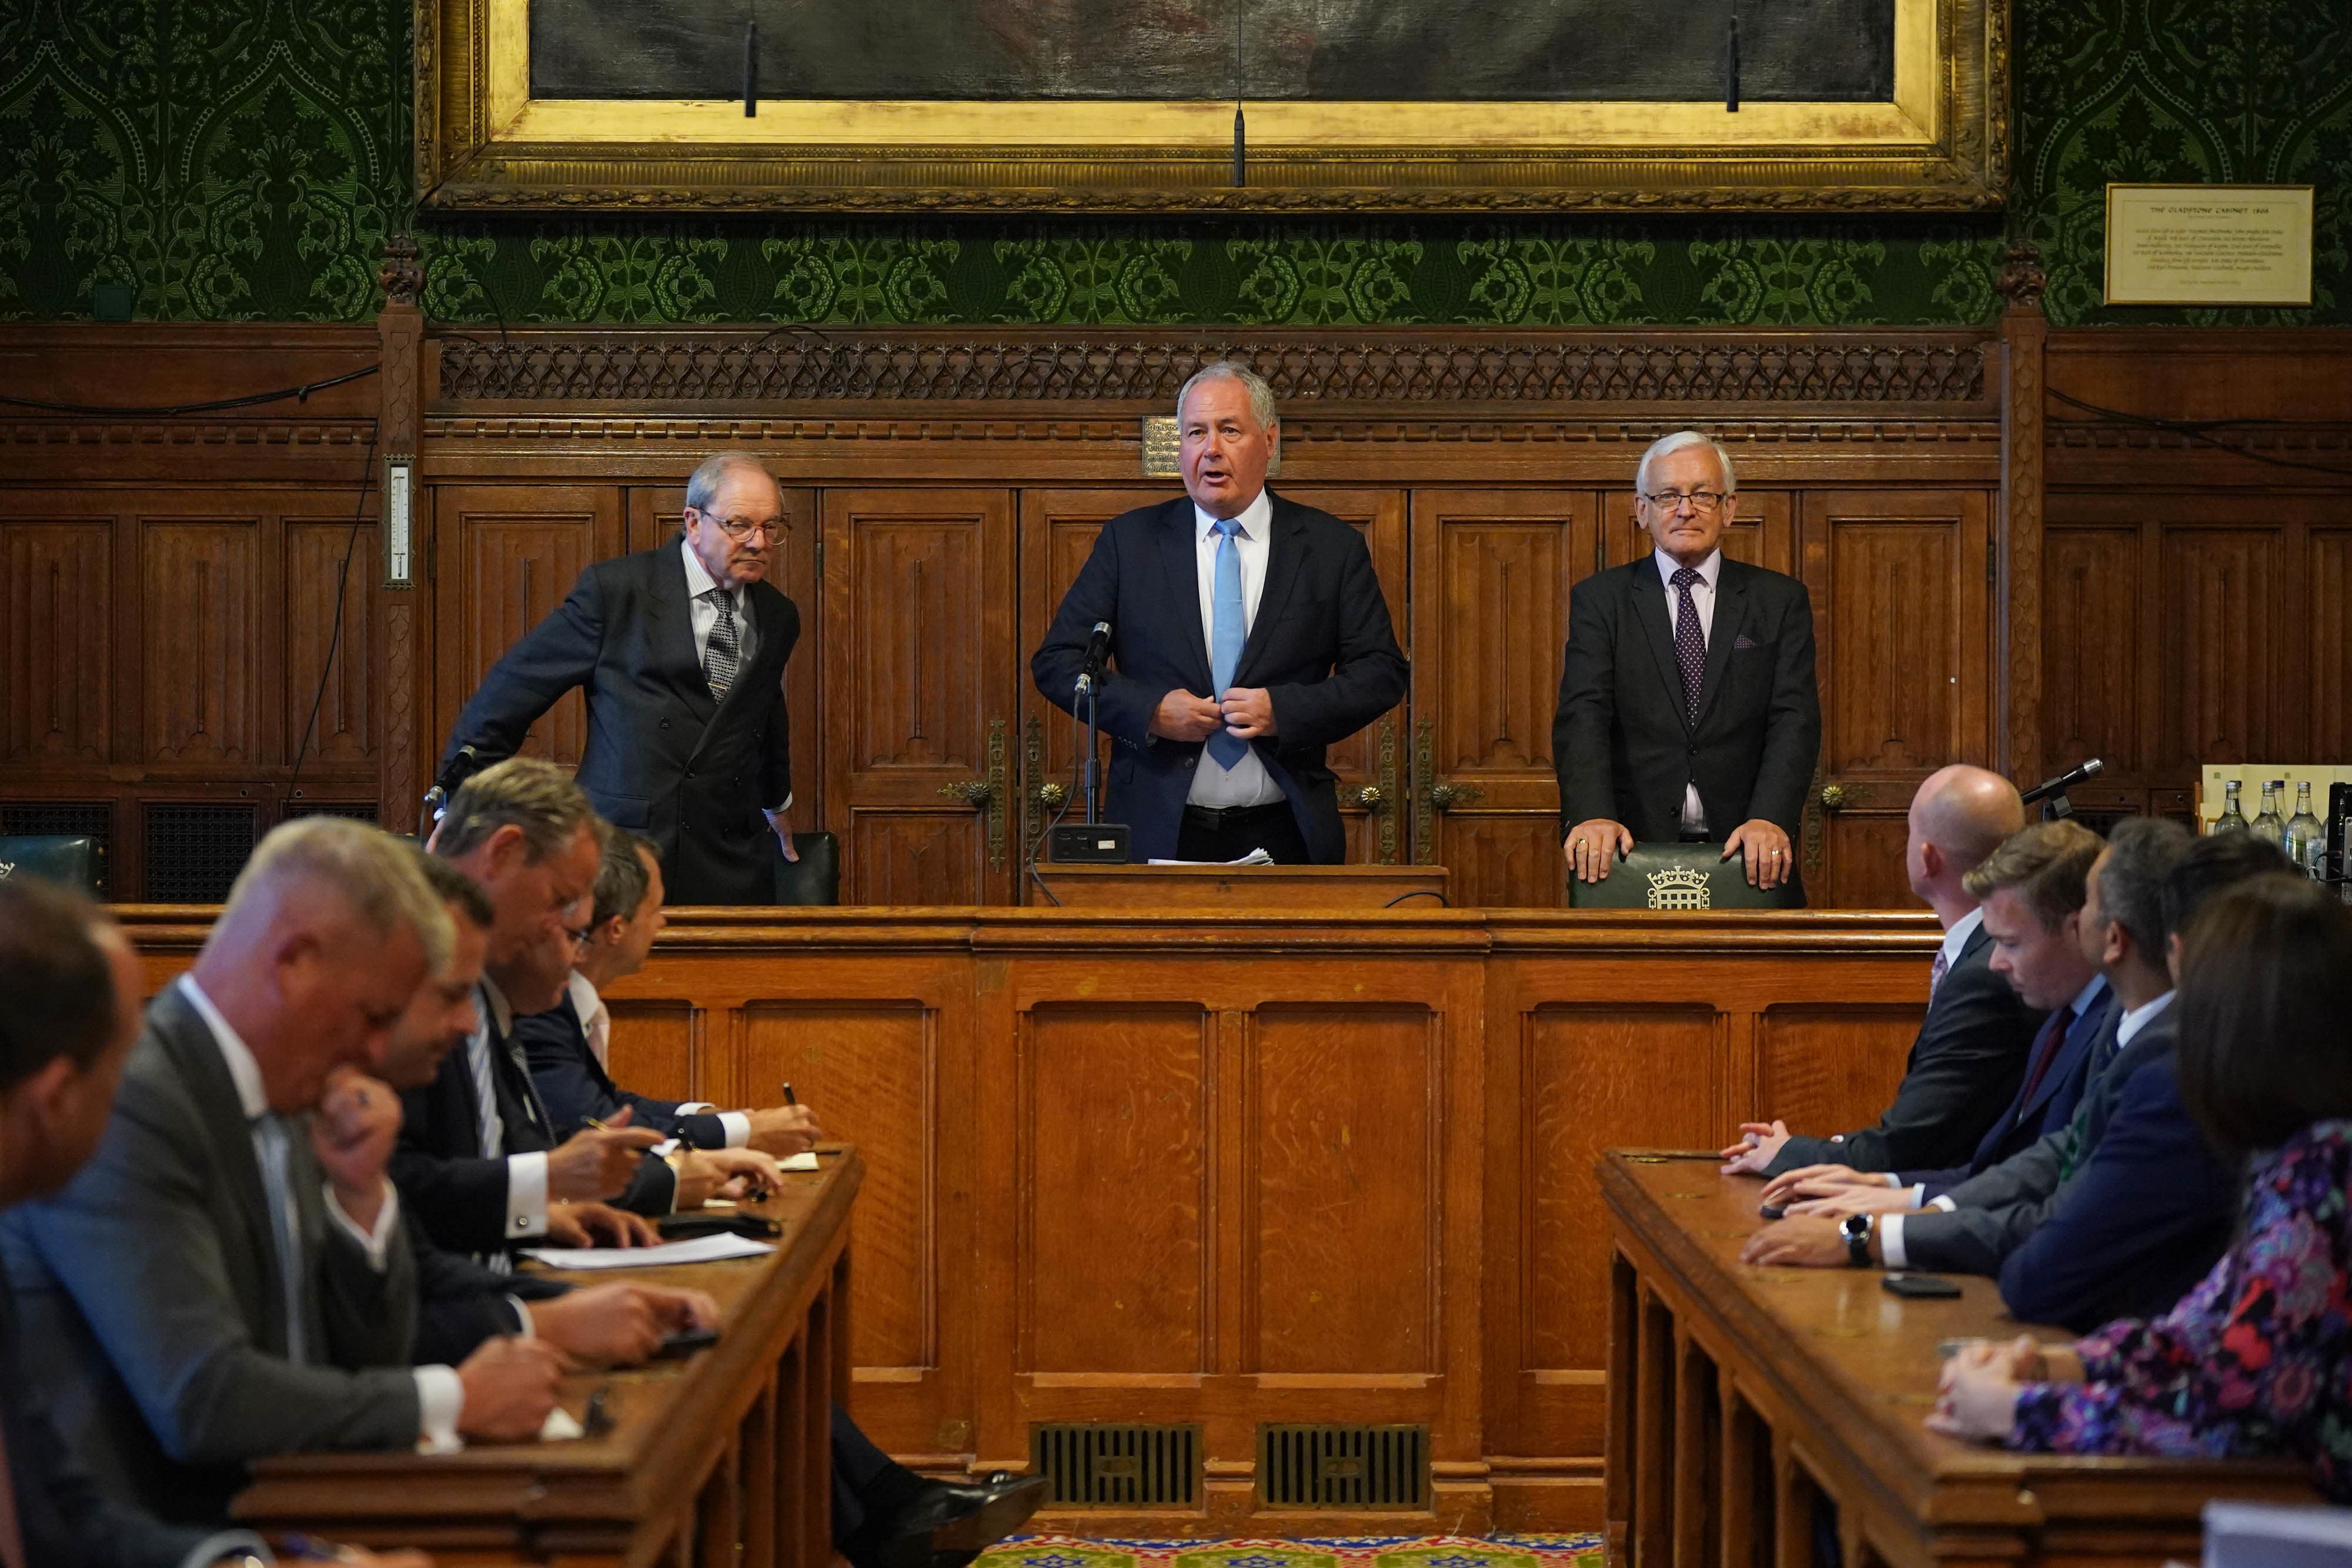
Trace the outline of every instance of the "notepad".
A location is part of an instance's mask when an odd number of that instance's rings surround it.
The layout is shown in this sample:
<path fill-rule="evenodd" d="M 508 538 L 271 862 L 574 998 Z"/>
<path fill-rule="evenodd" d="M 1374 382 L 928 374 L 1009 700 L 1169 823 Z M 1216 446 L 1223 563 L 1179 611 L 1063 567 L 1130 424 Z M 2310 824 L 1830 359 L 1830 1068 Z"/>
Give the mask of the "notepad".
<path fill-rule="evenodd" d="M 814 1172 L 821 1168 L 818 1156 L 813 1149 L 790 1156 L 779 1162 L 780 1169 L 789 1172 Z"/>
<path fill-rule="evenodd" d="M 1148 860 L 1147 864 L 1170 866 L 1185 865 L 1217 865 L 1247 866 L 1272 865 L 1276 863 L 1265 850 L 1259 846 L 1240 858 L 1223 862 L 1207 862 L 1157 858 Z"/>
<path fill-rule="evenodd" d="M 774 1250 L 773 1245 L 729 1233 L 722 1233 L 680 1241 L 632 1249 L 525 1249 L 523 1254 L 553 1268 L 577 1270 L 609 1270 L 710 1262 L 767 1255 Z"/>

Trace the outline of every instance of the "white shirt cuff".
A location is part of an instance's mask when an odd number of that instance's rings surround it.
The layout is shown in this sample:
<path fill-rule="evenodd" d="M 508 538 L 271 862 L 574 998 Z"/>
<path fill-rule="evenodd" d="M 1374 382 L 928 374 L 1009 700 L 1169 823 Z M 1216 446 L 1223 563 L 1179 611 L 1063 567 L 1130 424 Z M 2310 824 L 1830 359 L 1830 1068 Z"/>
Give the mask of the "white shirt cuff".
<path fill-rule="evenodd" d="M 545 1235 L 547 1228 L 548 1190 L 548 1155 L 541 1152 L 508 1156 L 507 1235 L 513 1238 L 527 1238 Z"/>
<path fill-rule="evenodd" d="M 715 1103 L 705 1102 L 688 1102 L 679 1103 L 676 1108 L 676 1113 L 682 1115 L 709 1113 L 716 1110 Z"/>
<path fill-rule="evenodd" d="M 331 1183 L 322 1184 L 325 1205 L 331 1220 L 362 1249 L 370 1267 L 379 1274 L 386 1270 L 389 1242 L 398 1218 L 397 1191 L 387 1178 L 383 1184 L 383 1198 L 379 1209 L 373 1232 L 365 1231 L 343 1210 Z"/>
<path fill-rule="evenodd" d="M 1948 1194 L 1941 1195 L 1923 1207 L 1946 1212 L 1956 1212 L 1958 1204 Z M 1920 1186 L 1924 1194 L 1924 1182 Z"/>
<path fill-rule="evenodd" d="M 520 1297 L 509 1295 L 505 1299 L 515 1313 L 519 1322 L 516 1337 L 529 1340 L 535 1337 L 532 1319 L 527 1305 Z"/>
<path fill-rule="evenodd" d="M 230 1555 L 241 1552 L 264 1563 L 275 1564 L 278 1561 L 262 1537 L 245 1531 L 225 1531 L 206 1537 L 196 1544 L 180 1562 L 176 1568 L 210 1568 Z"/>
<path fill-rule="evenodd" d="M 724 1112 L 718 1114 L 725 1132 L 727 1148 L 740 1148 L 748 1145 L 751 1135 L 751 1117 L 743 1112 Z"/>
<path fill-rule="evenodd" d="M 1907 1267 L 1907 1255 L 1903 1239 L 1904 1214 L 1894 1213 L 1880 1216 L 1876 1223 L 1876 1234 L 1880 1239 L 1883 1266 L 1889 1270 L 1900 1270 Z"/>
<path fill-rule="evenodd" d="M 1884 1173 L 1882 1178 L 1886 1186 L 1892 1188 L 1898 1188 L 1904 1184 L 1900 1183 L 1898 1175 L 1891 1172 Z"/>
<path fill-rule="evenodd" d="M 420 1415 L 419 1452 L 443 1453 L 458 1451 L 464 1446 L 457 1430 L 464 1402 L 464 1387 L 456 1369 L 444 1364 L 419 1365 L 412 1369 L 417 1391 Z"/>
<path fill-rule="evenodd" d="M 1910 1204 L 1914 1209 L 1927 1207 L 1925 1189 L 1926 1185 L 1924 1181 L 1911 1185 L 1909 1189 Z"/>

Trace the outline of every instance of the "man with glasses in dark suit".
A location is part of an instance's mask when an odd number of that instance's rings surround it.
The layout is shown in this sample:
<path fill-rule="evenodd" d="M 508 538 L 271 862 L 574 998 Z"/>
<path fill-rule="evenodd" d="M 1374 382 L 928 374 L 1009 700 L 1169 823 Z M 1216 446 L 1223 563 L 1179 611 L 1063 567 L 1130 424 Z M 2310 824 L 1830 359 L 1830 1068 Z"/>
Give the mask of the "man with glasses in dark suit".
<path fill-rule="evenodd" d="M 793 799 L 782 672 L 801 629 L 797 606 L 768 580 L 785 524 L 781 490 L 755 455 L 723 452 L 702 462 L 688 481 L 681 537 L 658 548 L 589 566 L 564 602 L 509 650 L 488 674 L 454 727 L 443 768 L 468 746 L 481 765 L 514 755 L 532 725 L 572 688 L 585 693 L 590 733 L 577 777 L 602 818 L 653 840 L 677 904 L 762 904 L 774 903 L 774 862 L 764 843 L 772 833 L 785 860 L 796 859 L 784 817 Z"/>

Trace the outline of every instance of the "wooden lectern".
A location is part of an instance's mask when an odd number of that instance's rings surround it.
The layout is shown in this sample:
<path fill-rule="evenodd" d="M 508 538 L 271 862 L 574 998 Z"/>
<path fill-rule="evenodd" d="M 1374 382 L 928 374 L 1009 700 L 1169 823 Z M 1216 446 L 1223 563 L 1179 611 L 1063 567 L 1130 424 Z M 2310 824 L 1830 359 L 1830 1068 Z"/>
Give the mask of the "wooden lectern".
<path fill-rule="evenodd" d="M 1399 909 L 1423 912 L 1447 904 L 1449 876 L 1444 867 L 1365 865 L 1318 866 L 1265 866 L 1039 863 L 1035 871 L 1065 908 L 1249 913 Z M 1033 891 L 1032 904 L 1050 902 Z"/>

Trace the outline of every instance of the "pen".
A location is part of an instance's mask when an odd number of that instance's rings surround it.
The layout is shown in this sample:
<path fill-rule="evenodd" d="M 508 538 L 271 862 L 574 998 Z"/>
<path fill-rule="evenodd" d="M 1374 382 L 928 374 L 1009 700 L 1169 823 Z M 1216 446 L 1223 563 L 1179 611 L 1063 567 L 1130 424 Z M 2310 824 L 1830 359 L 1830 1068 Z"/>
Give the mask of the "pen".
<path fill-rule="evenodd" d="M 782 1092 L 785 1106 L 797 1106 L 798 1103 L 792 1083 L 788 1081 L 782 1083 Z"/>

